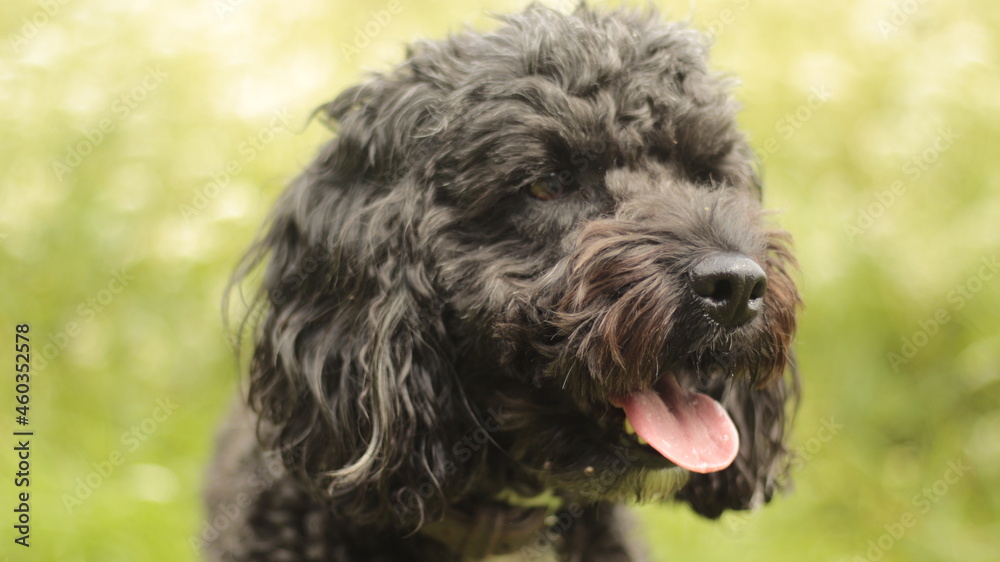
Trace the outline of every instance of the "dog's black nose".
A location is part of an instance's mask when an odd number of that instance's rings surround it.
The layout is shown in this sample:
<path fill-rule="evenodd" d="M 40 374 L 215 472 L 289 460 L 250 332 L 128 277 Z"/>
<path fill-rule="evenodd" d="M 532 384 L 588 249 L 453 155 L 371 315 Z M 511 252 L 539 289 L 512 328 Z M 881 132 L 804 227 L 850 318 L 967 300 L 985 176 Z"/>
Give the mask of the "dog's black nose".
<path fill-rule="evenodd" d="M 691 272 L 692 286 L 710 317 L 726 328 L 736 328 L 752 320 L 758 313 L 762 305 L 767 283 L 765 272 L 755 261 L 743 255 L 734 253 L 721 253 L 709 256 L 696 263 Z"/>

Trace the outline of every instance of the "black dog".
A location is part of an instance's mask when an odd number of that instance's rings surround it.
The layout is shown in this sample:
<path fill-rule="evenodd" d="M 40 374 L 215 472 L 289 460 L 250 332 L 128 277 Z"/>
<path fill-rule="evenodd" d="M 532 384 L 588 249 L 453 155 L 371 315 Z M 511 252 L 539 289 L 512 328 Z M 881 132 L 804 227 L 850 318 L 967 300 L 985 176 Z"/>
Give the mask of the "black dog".
<path fill-rule="evenodd" d="M 255 328 L 247 403 L 238 407 L 224 430 L 206 494 L 210 515 L 202 540 L 210 560 L 457 561 L 515 552 L 522 559 L 622 561 L 643 558 L 627 535 L 618 502 L 679 499 L 707 517 L 764 504 L 783 480 L 787 401 L 795 395 L 795 376 L 786 377 L 799 297 L 788 271 L 794 266 L 786 234 L 765 227 L 751 151 L 736 126 L 727 81 L 706 70 L 706 41 L 699 33 L 640 12 L 578 10 L 570 16 L 533 6 L 490 34 L 462 33 L 441 42 L 419 43 L 400 67 L 349 89 L 323 108 L 338 134 L 279 201 L 265 236 L 250 252 L 236 278 L 237 283 L 266 263 L 260 296 L 247 318 Z"/>

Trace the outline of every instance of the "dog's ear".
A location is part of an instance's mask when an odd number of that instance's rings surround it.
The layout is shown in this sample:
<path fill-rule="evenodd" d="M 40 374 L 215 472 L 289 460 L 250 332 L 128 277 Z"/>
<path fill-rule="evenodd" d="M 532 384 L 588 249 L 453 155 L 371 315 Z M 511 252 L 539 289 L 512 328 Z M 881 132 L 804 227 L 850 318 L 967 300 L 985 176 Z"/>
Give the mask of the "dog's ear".
<path fill-rule="evenodd" d="M 324 494 L 343 517 L 361 523 L 393 513 L 403 521 L 421 521 L 427 511 L 434 511 L 455 468 L 451 455 L 455 437 L 470 426 L 468 406 L 454 372 L 452 343 L 446 335 L 443 298 L 434 278 L 433 233 L 427 219 L 432 195 L 410 178 L 403 164 L 426 108 L 419 103 L 419 83 L 378 77 L 364 85 L 349 89 L 324 109 L 340 133 L 279 200 L 265 235 L 249 253 L 235 279 L 239 282 L 260 264 L 267 263 L 260 293 L 248 390 L 250 406 L 260 415 L 259 435 L 265 446 L 279 451 L 287 468 Z"/>

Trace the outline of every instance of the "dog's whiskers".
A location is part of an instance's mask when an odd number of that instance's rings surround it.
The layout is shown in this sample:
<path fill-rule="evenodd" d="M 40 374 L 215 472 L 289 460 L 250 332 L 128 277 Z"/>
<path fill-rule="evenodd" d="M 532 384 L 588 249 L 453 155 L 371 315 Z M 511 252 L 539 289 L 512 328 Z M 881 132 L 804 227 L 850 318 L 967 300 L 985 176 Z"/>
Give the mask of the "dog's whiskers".
<path fill-rule="evenodd" d="M 567 371 L 566 377 L 564 378 L 561 389 L 565 389 L 569 379 L 570 375 L 572 372 L 572 367 L 570 367 Z"/>

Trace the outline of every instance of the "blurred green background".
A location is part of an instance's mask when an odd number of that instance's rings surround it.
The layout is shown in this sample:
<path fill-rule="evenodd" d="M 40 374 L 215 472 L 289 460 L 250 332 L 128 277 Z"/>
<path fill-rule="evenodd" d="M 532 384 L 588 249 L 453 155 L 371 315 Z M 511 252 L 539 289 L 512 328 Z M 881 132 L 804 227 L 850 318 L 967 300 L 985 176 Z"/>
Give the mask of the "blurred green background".
<path fill-rule="evenodd" d="M 389 19 L 377 16 L 390 2 L 197 0 L 115 2 L 110 0 L 6 1 L 0 18 L 0 337 L 4 372 L 12 373 L 15 323 L 30 322 L 33 347 L 30 549 L 14 545 L 14 375 L 0 381 L 0 555 L 12 560 L 174 561 L 197 559 L 190 540 L 203 521 L 198 495 L 216 424 L 239 383 L 222 325 L 218 306 L 227 276 L 277 195 L 330 134 L 308 118 L 312 110 L 371 69 L 385 69 L 402 58 L 405 43 L 417 37 L 440 37 L 467 22 L 482 29 L 494 25 L 485 13 L 519 10 L 525 1 L 401 1 Z M 1000 126 L 999 11 L 987 1 L 863 0 L 835 3 L 737 0 L 661 1 L 662 9 L 715 35 L 714 67 L 741 76 L 742 122 L 763 158 L 767 203 L 796 240 L 805 302 L 797 348 L 806 388 L 793 440 L 799 454 L 793 492 L 755 514 L 704 521 L 681 505 L 641 509 L 658 560 L 847 560 L 1000 561 L 1000 170 L 996 163 Z"/>

